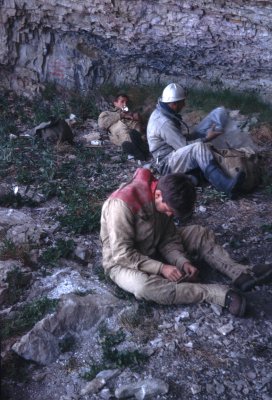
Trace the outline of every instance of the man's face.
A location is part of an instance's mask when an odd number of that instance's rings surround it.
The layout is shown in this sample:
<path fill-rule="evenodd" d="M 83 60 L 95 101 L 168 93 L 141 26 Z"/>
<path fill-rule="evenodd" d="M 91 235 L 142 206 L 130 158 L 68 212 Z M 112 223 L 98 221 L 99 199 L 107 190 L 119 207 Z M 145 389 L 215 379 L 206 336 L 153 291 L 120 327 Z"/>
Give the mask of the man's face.
<path fill-rule="evenodd" d="M 161 190 L 155 190 L 155 207 L 158 212 L 165 214 L 169 217 L 172 217 L 174 214 L 173 210 L 166 204 L 168 203 L 163 202 Z"/>
<path fill-rule="evenodd" d="M 185 104 L 185 99 L 181 100 L 177 102 L 176 103 L 176 110 L 174 110 L 178 113 L 182 111 L 181 110 L 184 108 Z"/>
<path fill-rule="evenodd" d="M 125 107 L 127 107 L 128 99 L 127 97 L 120 96 L 115 102 L 114 100 L 114 105 L 116 108 L 123 109 Z"/>

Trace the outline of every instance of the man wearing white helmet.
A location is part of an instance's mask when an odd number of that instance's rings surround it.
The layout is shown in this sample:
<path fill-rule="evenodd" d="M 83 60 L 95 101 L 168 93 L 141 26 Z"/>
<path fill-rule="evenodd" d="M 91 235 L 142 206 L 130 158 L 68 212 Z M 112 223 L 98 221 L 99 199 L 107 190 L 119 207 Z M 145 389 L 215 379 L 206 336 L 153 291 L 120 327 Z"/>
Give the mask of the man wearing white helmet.
<path fill-rule="evenodd" d="M 199 169 L 203 172 L 205 177 L 217 190 L 225 192 L 229 196 L 234 197 L 237 193 L 245 176 L 243 172 L 238 173 L 235 178 L 229 178 L 221 169 L 214 159 L 212 153 L 209 148 L 205 143 L 210 141 L 215 138 L 221 133 L 215 125 L 207 132 L 205 137 L 189 142 L 187 140 L 183 132 L 185 128 L 188 130 L 187 125 L 182 120 L 180 113 L 185 105 L 186 96 L 185 91 L 179 84 L 171 83 L 164 89 L 161 97 L 158 102 L 157 106 L 149 118 L 147 129 L 147 136 L 150 150 L 155 160 L 160 173 L 163 175 L 176 172 L 189 173 L 193 170 Z"/>

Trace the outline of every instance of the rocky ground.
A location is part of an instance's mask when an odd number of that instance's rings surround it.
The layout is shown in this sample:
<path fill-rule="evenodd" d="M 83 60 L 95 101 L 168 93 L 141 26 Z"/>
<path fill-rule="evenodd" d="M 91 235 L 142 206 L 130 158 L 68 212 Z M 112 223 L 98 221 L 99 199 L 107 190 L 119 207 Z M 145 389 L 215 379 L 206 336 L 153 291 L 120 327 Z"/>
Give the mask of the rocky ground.
<path fill-rule="evenodd" d="M 1 266 L 2 392 L 3 399 L 75 400 L 128 398 L 145 399 L 235 399 L 272 400 L 272 289 L 270 284 L 257 287 L 247 294 L 248 308 L 245 319 L 235 318 L 220 308 L 206 304 L 170 307 L 140 302 L 117 288 L 104 276 L 101 264 L 101 248 L 99 240 L 99 209 L 106 196 L 121 183 L 129 179 L 141 163 L 128 159 L 107 141 L 107 137 L 99 132 L 95 120 L 87 120 L 81 126 L 75 127 L 76 145 L 47 147 L 19 138 L 13 139 L 12 154 L 19 152 L 33 161 L 29 178 L 22 159 L 20 165 L 12 160 L 4 165 L 8 173 L 2 175 L 0 212 Z M 271 185 L 272 135 L 268 127 L 251 127 L 249 133 L 262 148 L 262 163 L 265 168 L 263 182 L 253 193 L 247 194 L 234 201 L 221 195 L 208 186 L 199 188 L 196 209 L 191 222 L 213 228 L 219 241 L 237 261 L 254 266 L 260 263 L 272 263 L 272 232 Z M 228 279 L 200 264 L 202 281 L 228 283 Z M 91 140 L 102 140 L 102 144 L 93 147 Z M 35 170 L 39 171 L 39 185 L 35 180 Z M 38 151 L 39 156 L 35 158 L 33 147 Z"/>

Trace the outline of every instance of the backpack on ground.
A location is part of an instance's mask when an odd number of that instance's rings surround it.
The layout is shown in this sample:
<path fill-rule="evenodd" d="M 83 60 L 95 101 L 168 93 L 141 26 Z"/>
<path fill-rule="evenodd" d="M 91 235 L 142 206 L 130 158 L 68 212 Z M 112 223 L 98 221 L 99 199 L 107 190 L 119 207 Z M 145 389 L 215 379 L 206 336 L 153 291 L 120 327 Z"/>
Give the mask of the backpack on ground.
<path fill-rule="evenodd" d="M 252 150 L 248 148 L 230 149 L 217 149 L 211 146 L 211 150 L 213 154 L 215 159 L 218 163 L 224 172 L 230 177 L 236 176 L 238 172 L 243 171 L 246 175 L 245 180 L 241 188 L 242 192 L 250 192 L 260 184 L 262 172 L 260 162 L 260 156 Z"/>
<path fill-rule="evenodd" d="M 58 144 L 66 142 L 70 144 L 74 144 L 73 138 L 74 136 L 72 131 L 68 123 L 63 119 L 57 118 L 59 119 L 53 119 L 48 122 L 43 122 L 28 132 L 29 136 L 34 137 L 36 136 L 39 137 L 46 142 L 53 144 Z"/>

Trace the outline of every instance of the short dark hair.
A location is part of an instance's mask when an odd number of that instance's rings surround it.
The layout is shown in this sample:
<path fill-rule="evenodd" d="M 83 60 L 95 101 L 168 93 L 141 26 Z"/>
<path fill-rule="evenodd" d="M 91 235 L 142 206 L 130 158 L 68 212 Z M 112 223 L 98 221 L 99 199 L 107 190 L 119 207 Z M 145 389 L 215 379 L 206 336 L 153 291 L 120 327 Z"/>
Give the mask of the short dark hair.
<path fill-rule="evenodd" d="M 118 93 L 114 98 L 114 102 L 119 101 L 117 100 L 121 97 L 124 97 L 128 99 L 129 101 L 129 96 L 127 94 L 123 93 Z"/>
<path fill-rule="evenodd" d="M 162 195 L 162 200 L 174 211 L 174 215 L 181 218 L 185 216 L 191 215 L 193 212 L 196 199 L 196 191 L 194 186 L 190 178 L 186 175 L 182 173 L 173 173 L 160 177 L 157 185 L 157 189 L 161 191 Z"/>

